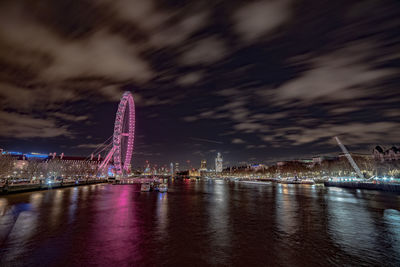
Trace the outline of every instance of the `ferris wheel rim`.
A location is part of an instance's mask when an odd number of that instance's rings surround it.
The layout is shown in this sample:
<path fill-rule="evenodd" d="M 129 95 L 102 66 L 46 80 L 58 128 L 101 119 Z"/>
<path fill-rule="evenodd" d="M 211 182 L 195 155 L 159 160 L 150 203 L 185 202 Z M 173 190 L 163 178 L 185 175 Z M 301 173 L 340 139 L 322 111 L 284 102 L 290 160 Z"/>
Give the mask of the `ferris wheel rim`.
<path fill-rule="evenodd" d="M 125 92 L 122 97 L 118 106 L 114 127 L 113 141 L 113 145 L 114 155 L 113 154 L 115 170 L 118 175 L 121 175 L 128 171 L 130 166 L 133 154 L 134 135 L 135 127 L 135 108 L 133 96 L 130 92 Z M 123 155 L 122 148 L 122 138 L 127 137 L 126 147 L 125 151 Z M 124 122 L 127 118 L 128 120 L 128 132 L 123 134 Z M 126 108 L 128 108 L 128 113 L 126 113 Z M 124 156 L 124 161 L 122 157 Z"/>

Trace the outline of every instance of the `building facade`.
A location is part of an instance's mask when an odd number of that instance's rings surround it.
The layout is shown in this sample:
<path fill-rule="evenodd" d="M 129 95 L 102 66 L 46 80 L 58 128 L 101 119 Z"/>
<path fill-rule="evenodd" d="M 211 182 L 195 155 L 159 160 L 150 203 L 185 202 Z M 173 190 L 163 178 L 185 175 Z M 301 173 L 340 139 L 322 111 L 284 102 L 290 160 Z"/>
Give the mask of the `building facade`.
<path fill-rule="evenodd" d="M 201 159 L 200 171 L 206 171 L 207 169 L 207 163 L 205 159 L 203 159 L 202 161 Z"/>
<path fill-rule="evenodd" d="M 376 146 L 373 150 L 373 155 L 374 159 L 382 162 L 387 161 L 393 161 L 400 160 L 400 148 L 393 146 L 391 148 L 387 149 L 385 149 L 381 146 Z"/>
<path fill-rule="evenodd" d="M 223 159 L 221 155 L 218 151 L 217 156 L 215 160 L 215 169 L 216 173 L 221 173 L 223 169 Z"/>

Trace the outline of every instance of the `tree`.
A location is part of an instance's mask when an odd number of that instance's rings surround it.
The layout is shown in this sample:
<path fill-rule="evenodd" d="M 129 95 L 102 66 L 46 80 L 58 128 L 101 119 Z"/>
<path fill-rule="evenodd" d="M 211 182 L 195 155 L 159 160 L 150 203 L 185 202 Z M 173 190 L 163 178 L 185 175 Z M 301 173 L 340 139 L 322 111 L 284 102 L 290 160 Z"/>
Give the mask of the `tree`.
<path fill-rule="evenodd" d="M 4 178 L 3 179 L 8 178 L 13 175 L 14 166 L 16 161 L 12 156 L 8 155 L 0 155 L 0 178 Z"/>

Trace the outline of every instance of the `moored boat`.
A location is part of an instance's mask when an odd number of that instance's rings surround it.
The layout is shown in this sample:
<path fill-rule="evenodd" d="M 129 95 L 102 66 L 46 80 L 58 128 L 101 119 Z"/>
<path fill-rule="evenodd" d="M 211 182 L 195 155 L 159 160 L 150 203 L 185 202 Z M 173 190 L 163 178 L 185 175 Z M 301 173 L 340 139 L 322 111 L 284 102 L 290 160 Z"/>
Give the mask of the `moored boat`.
<path fill-rule="evenodd" d="M 163 183 L 158 186 L 159 192 L 163 193 L 168 191 L 168 185 L 165 183 Z"/>
<path fill-rule="evenodd" d="M 144 192 L 149 192 L 151 189 L 150 183 L 142 183 L 141 186 L 141 191 Z"/>

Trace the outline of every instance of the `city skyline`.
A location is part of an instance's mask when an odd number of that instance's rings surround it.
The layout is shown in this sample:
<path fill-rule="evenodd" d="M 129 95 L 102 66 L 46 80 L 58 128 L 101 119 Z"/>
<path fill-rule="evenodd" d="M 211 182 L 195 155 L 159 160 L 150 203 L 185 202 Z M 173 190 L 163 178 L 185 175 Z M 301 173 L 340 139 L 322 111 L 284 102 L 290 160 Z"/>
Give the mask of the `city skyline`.
<path fill-rule="evenodd" d="M 215 5 L 197 4 L 171 5 L 153 1 L 104 1 L 93 3 L 84 1 L 74 5 L 52 1 L 44 5 L 29 2 L 3 1 L 0 5 L 0 59 L 3 69 L 0 79 L 0 147 L 9 150 L 46 153 L 53 152 L 86 156 L 113 134 L 116 106 L 124 91 L 131 91 L 135 98 L 137 123 L 133 166 L 143 166 L 148 159 L 155 164 L 166 164 L 180 162 L 182 166 L 188 160 L 199 165 L 202 158 L 212 163 L 218 151 L 229 165 L 236 165 L 242 162 L 262 163 L 288 159 L 341 153 L 333 138 L 337 134 L 349 150 L 370 152 L 375 145 L 391 145 L 400 143 L 398 131 L 400 125 L 398 104 L 400 100 L 398 75 L 400 66 L 398 30 L 399 23 L 392 19 L 400 13 L 400 8 L 396 1 L 370 1 L 363 3 L 304 1 L 296 4 L 292 1 L 256 1 L 252 2 L 222 1 Z"/>

